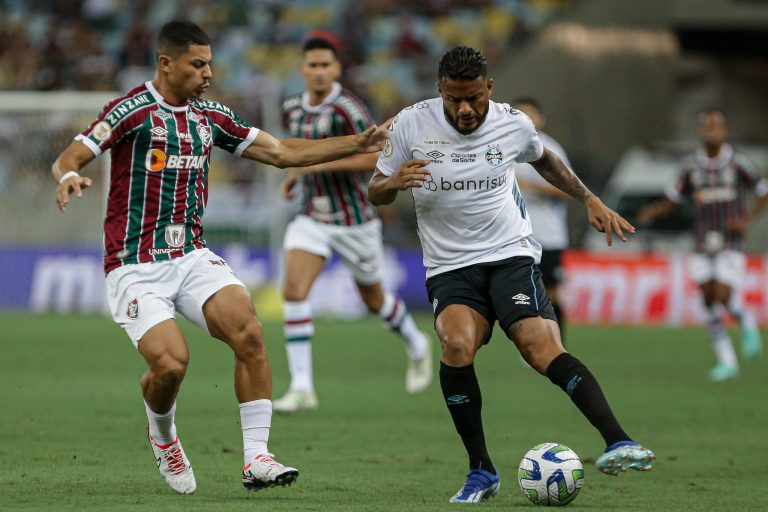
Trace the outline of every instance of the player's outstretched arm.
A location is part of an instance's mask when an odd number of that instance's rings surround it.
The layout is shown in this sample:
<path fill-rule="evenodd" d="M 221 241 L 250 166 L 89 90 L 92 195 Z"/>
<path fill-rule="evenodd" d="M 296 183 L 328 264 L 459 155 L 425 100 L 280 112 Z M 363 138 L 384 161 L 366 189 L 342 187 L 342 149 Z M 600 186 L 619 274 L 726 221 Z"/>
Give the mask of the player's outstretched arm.
<path fill-rule="evenodd" d="M 623 241 L 628 241 L 623 232 L 634 233 L 635 229 L 628 221 L 607 206 L 587 188 L 571 169 L 567 167 L 556 154 L 545 148 L 542 158 L 530 164 L 550 183 L 586 205 L 588 212 L 589 222 L 597 231 L 606 233 L 607 244 L 611 247 L 613 234 Z"/>
<path fill-rule="evenodd" d="M 316 140 L 294 138 L 278 139 L 262 130 L 251 144 L 243 153 L 244 157 L 281 168 L 294 167 L 303 167 L 340 159 L 354 154 L 380 151 L 387 137 L 388 122 L 379 127 L 373 126 L 360 134 Z"/>
<path fill-rule="evenodd" d="M 82 197 L 82 190 L 92 185 L 91 178 L 79 176 L 79 171 L 92 160 L 95 158 L 94 153 L 83 143 L 79 141 L 73 141 L 59 156 L 53 164 L 51 169 L 52 177 L 57 182 L 56 195 L 56 201 L 58 209 L 62 212 L 64 212 L 69 201 L 69 196 L 73 193 L 78 197 Z"/>
<path fill-rule="evenodd" d="M 368 199 L 374 206 L 378 206 L 392 203 L 395 199 L 399 191 L 406 190 L 412 188 L 422 188 L 422 183 L 428 180 L 431 173 L 425 166 L 429 164 L 429 160 L 408 160 L 394 173 L 389 176 L 383 174 L 377 169 L 369 182 L 368 191 Z"/>

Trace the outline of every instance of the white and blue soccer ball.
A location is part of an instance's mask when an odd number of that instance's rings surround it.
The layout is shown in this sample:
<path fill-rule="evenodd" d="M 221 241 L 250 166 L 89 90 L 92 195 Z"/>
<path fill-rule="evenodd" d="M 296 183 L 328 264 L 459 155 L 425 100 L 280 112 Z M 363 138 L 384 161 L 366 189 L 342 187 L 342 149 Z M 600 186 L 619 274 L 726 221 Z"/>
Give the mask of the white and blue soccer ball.
<path fill-rule="evenodd" d="M 535 446 L 525 454 L 520 464 L 518 472 L 518 479 L 520 487 L 528 500 L 537 505 L 556 506 L 564 506 L 574 500 L 583 486 L 584 478 L 584 472 L 582 464 L 576 453 L 563 444 L 549 442 Z"/>

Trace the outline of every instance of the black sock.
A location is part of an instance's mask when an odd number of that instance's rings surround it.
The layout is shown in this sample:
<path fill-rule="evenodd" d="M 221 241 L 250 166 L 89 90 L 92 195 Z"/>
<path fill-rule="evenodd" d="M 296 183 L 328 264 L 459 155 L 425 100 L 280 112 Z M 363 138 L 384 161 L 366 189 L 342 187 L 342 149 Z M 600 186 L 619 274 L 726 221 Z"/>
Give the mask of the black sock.
<path fill-rule="evenodd" d="M 552 302 L 552 304 L 558 323 L 560 331 L 561 339 L 562 344 L 565 345 L 565 317 L 563 311 L 557 303 Z"/>
<path fill-rule="evenodd" d="M 462 440 L 469 457 L 470 469 L 483 469 L 496 474 L 495 469 L 486 448 L 481 415 L 482 401 L 481 393 L 474 369 L 473 364 L 462 367 L 454 367 L 448 366 L 441 362 L 439 375 L 441 388 L 456 429 Z"/>
<path fill-rule="evenodd" d="M 551 362 L 546 372 L 547 377 L 566 392 L 574 403 L 595 428 L 600 432 L 608 446 L 616 442 L 630 439 L 618 423 L 596 379 L 586 367 L 576 358 L 567 352 L 559 355 Z"/>

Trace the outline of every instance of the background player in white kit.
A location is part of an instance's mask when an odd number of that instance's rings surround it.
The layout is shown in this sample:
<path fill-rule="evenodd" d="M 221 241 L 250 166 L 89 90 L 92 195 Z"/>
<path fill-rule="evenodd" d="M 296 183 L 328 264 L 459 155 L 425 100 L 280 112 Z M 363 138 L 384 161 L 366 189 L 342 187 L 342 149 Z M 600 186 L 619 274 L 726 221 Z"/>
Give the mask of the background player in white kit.
<path fill-rule="evenodd" d="M 290 388 L 284 396 L 274 401 L 274 409 L 279 412 L 291 412 L 317 408 L 318 401 L 313 380 L 311 342 L 314 328 L 308 294 L 332 252 L 337 252 L 352 273 L 360 295 L 368 310 L 378 315 L 388 328 L 403 338 L 409 359 L 406 375 L 406 390 L 411 393 L 423 392 L 432 380 L 432 353 L 430 339 L 417 328 L 403 300 L 382 288 L 381 271 L 383 252 L 381 223 L 367 197 L 367 180 L 376 163 L 377 154 L 359 154 L 342 160 L 305 168 L 291 169 L 281 187 L 285 199 L 294 198 L 293 187 L 300 182 L 302 186 L 301 206 L 298 215 L 287 227 L 284 242 L 285 259 L 284 310 L 286 348 L 291 378 Z M 366 130 L 373 122 L 363 102 L 337 82 L 341 72 L 336 46 L 324 37 L 311 37 L 303 44 L 303 58 L 300 70 L 305 80 L 306 91 L 287 98 L 284 103 L 284 118 L 292 137 L 322 139 L 330 136 L 355 134 Z"/>
<path fill-rule="evenodd" d="M 469 473 L 462 487 L 449 501 L 475 503 L 498 493 L 500 479 L 486 447 L 481 414 L 482 398 L 473 363 L 476 352 L 489 341 L 495 320 L 531 366 L 564 390 L 607 443 L 606 451 L 595 461 L 598 469 L 613 476 L 627 469 L 650 470 L 655 457 L 651 451 L 631 440 L 616 420 L 594 376 L 581 362 L 563 349 L 552 309 L 536 266 L 541 248 L 531 236 L 531 225 L 513 174 L 516 163 L 529 162 L 549 181 L 585 204 L 591 225 L 606 235 L 609 246 L 614 235 L 625 241 L 624 231 L 634 232 L 632 225 L 601 202 L 554 153 L 543 147 L 529 118 L 508 105 L 489 101 L 494 82 L 488 77 L 486 59 L 479 51 L 459 45 L 445 54 L 439 64 L 437 85 L 440 95 L 402 110 L 390 127 L 390 135 L 369 186 L 369 197 L 375 205 L 392 203 L 399 191 L 411 190 L 427 271 L 427 287 L 435 313 L 435 325 L 442 347 L 440 383 L 450 415 L 469 456 Z"/>
<path fill-rule="evenodd" d="M 690 259 L 692 278 L 700 288 L 705 307 L 708 328 L 718 364 L 710 371 L 710 379 L 714 381 L 729 380 L 739 373 L 738 361 L 722 318 L 725 310 L 737 318 L 742 329 L 742 353 L 749 358 L 756 357 L 762 352 L 762 342 L 755 318 L 741 301 L 740 293 L 746 271 L 746 256 L 743 251 L 745 231 L 749 224 L 756 219 L 768 203 L 768 180 L 760 175 L 752 162 L 726 142 L 727 134 L 725 115 L 716 109 L 699 113 L 698 130 L 702 146 L 686 160 L 677 182 L 667 189 L 667 197 L 638 211 L 638 221 L 644 224 L 670 213 L 686 200 L 693 201 L 696 209 L 694 221 L 695 252 Z M 749 209 L 748 200 L 752 193 L 758 198 Z"/>
<path fill-rule="evenodd" d="M 566 317 L 560 305 L 559 286 L 565 277 L 562 265 L 562 252 L 568 247 L 569 241 L 567 219 L 567 202 L 570 197 L 564 192 L 550 184 L 528 163 L 520 163 L 515 168 L 516 179 L 523 193 L 526 208 L 532 227 L 533 236 L 542 248 L 541 259 L 538 266 L 542 274 L 542 280 L 558 321 L 563 341 L 565 336 Z M 524 113 L 531 119 L 543 145 L 558 156 L 568 168 L 573 168 L 562 146 L 553 138 L 542 130 L 547 123 L 540 104 L 535 98 L 517 98 L 513 104 L 514 108 Z"/>
<path fill-rule="evenodd" d="M 294 482 L 299 472 L 274 460 L 267 448 L 272 412 L 272 375 L 265 349 L 263 332 L 249 293 L 224 260 L 206 248 L 201 221 L 205 208 L 211 151 L 215 145 L 242 157 L 281 167 L 315 164 L 361 152 L 381 150 L 379 141 L 386 137 L 385 127 L 353 136 L 314 141 L 276 138 L 241 121 L 229 108 L 217 102 L 200 99 L 210 85 L 212 56 L 209 38 L 199 26 L 185 21 L 173 21 L 162 26 L 156 43 L 156 78 L 131 90 L 128 94 L 109 103 L 96 120 L 65 149 L 52 165 L 52 174 L 57 183 L 56 198 L 59 209 L 65 211 L 72 193 L 79 197 L 93 181 L 77 172 L 105 150 L 112 150 L 110 186 L 104 229 L 104 257 L 109 304 L 114 320 L 123 327 L 149 368 L 140 379 L 148 422 L 149 439 L 160 473 L 169 486 L 179 493 L 190 494 L 197 490 L 194 473 L 177 435 L 175 421 L 176 399 L 189 362 L 188 346 L 175 320 L 177 310 L 201 329 L 227 344 L 235 355 L 234 388 L 239 405 L 244 449 L 243 486 L 250 491 Z"/>

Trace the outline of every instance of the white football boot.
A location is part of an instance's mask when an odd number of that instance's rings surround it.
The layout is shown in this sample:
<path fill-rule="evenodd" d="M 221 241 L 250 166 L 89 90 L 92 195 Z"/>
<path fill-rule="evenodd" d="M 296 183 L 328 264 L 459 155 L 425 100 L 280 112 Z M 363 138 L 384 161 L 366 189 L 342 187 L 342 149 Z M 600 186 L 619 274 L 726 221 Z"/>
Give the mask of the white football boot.
<path fill-rule="evenodd" d="M 407 393 L 415 394 L 425 391 L 431 382 L 433 377 L 432 345 L 431 338 L 422 332 L 422 334 L 426 347 L 424 355 L 421 359 L 410 360 L 406 372 L 406 380 L 405 385 Z"/>
<path fill-rule="evenodd" d="M 289 389 L 284 396 L 277 400 L 273 401 L 273 410 L 279 413 L 291 413 L 304 410 L 313 410 L 318 408 L 318 400 L 316 394 L 313 390 L 306 391 Z"/>
<path fill-rule="evenodd" d="M 161 475 L 168 485 L 175 491 L 181 494 L 191 494 L 195 492 L 196 488 L 196 483 L 193 471 L 191 465 L 184 452 L 178 437 L 170 445 L 160 445 L 156 443 L 152 436 L 148 436 L 154 454 L 157 465 Z"/>
<path fill-rule="evenodd" d="M 251 460 L 251 462 L 243 467 L 242 476 L 243 485 L 247 490 L 256 491 L 270 487 L 291 485 L 298 477 L 299 471 L 295 468 L 291 467 L 287 467 L 274 460 L 272 454 L 259 454 Z"/>

